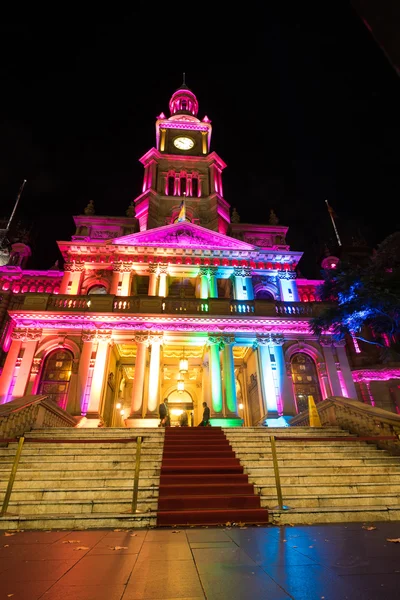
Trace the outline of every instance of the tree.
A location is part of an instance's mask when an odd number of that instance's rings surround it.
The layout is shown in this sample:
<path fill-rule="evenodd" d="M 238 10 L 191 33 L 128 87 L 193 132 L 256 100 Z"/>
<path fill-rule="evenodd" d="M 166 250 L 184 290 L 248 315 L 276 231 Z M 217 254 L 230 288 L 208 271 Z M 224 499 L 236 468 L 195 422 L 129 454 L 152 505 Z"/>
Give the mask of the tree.
<path fill-rule="evenodd" d="M 318 316 L 311 320 L 310 327 L 315 334 L 320 335 L 329 331 L 335 339 L 342 339 L 347 332 L 359 340 L 381 347 L 384 351 L 382 358 L 395 357 L 400 358 L 400 232 L 396 232 L 385 239 L 372 255 L 367 266 L 363 267 L 347 262 L 340 261 L 335 269 L 330 269 L 323 272 L 324 283 L 317 290 L 319 299 L 327 303 Z M 363 333 L 367 327 L 373 331 L 375 339 L 368 339 Z M 388 348 L 383 336 L 389 344 Z"/>

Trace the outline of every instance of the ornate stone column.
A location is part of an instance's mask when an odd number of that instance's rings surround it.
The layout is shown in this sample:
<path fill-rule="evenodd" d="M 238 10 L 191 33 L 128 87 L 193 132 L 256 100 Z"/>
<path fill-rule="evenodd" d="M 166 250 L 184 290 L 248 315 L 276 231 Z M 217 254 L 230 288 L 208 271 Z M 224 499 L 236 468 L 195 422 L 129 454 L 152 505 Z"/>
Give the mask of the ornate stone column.
<path fill-rule="evenodd" d="M 345 388 L 347 393 L 347 397 L 354 399 L 357 399 L 357 394 L 354 383 L 345 348 L 345 340 L 339 342 L 335 342 L 334 344 L 339 362 Z"/>
<path fill-rule="evenodd" d="M 209 282 L 210 290 L 209 297 L 212 298 L 218 298 L 218 289 L 217 280 L 218 272 L 217 268 L 213 267 L 209 267 Z"/>
<path fill-rule="evenodd" d="M 6 359 L 0 379 L 0 404 L 3 404 L 8 401 L 8 393 L 12 382 L 20 351 L 22 344 L 22 338 L 25 333 L 25 328 L 14 328 L 12 335 L 12 342 L 9 350 Z"/>
<path fill-rule="evenodd" d="M 60 286 L 60 294 L 65 294 L 78 295 L 80 291 L 82 276 L 85 269 L 84 263 L 73 261 L 75 262 L 66 262 L 64 266 L 64 274 Z"/>
<path fill-rule="evenodd" d="M 159 285 L 158 296 L 162 297 L 166 297 L 168 295 L 167 282 L 167 278 L 168 266 L 167 264 L 159 265 Z"/>
<path fill-rule="evenodd" d="M 233 347 L 235 340 L 234 336 L 225 335 L 223 338 L 223 368 L 224 380 L 223 378 L 225 392 L 226 410 L 226 415 L 229 417 L 238 417 L 237 410 L 236 384 L 234 368 Z"/>
<path fill-rule="evenodd" d="M 210 359 L 210 372 L 211 394 L 211 404 L 212 402 L 211 410 L 212 416 L 218 417 L 222 417 L 223 406 L 222 383 L 220 359 L 220 345 L 222 341 L 222 337 L 218 335 L 211 335 L 208 336 L 209 353 Z"/>
<path fill-rule="evenodd" d="M 322 399 L 325 399 L 333 395 L 331 390 L 327 373 L 326 365 L 327 364 L 322 362 L 317 364 L 320 385 L 322 393 Z"/>
<path fill-rule="evenodd" d="M 336 366 L 332 350 L 332 340 L 330 336 L 322 336 L 320 342 L 323 350 L 330 386 L 333 396 L 342 396 L 342 391 L 338 374 L 337 373 Z"/>
<path fill-rule="evenodd" d="M 297 302 L 299 301 L 299 297 L 297 288 L 297 284 L 295 280 L 297 276 L 295 271 L 279 271 L 278 276 L 280 296 L 282 301 L 289 301 Z"/>
<path fill-rule="evenodd" d="M 106 369 L 106 364 L 108 352 L 108 347 L 109 343 L 112 338 L 112 331 L 107 331 L 97 330 L 96 338 L 97 340 L 97 346 L 90 391 L 86 417 L 89 418 L 99 418 L 100 414 L 99 414 L 102 398 L 105 381 Z"/>
<path fill-rule="evenodd" d="M 87 410 L 86 403 L 86 391 L 93 348 L 93 342 L 96 338 L 96 331 L 84 330 L 82 332 L 82 347 L 78 371 L 78 381 L 77 402 L 79 405 L 81 415 L 85 415 Z"/>
<path fill-rule="evenodd" d="M 160 362 L 161 346 L 163 342 L 163 334 L 151 334 L 149 337 L 149 341 L 151 350 L 150 355 L 150 364 L 148 384 L 147 417 L 153 417 L 158 416 L 157 410 L 160 403 Z"/>
<path fill-rule="evenodd" d="M 283 350 L 283 346 L 285 342 L 283 335 L 276 335 L 272 334 L 271 337 L 272 344 L 271 349 L 275 358 L 276 372 L 276 378 L 279 395 L 279 399 L 278 404 L 279 414 L 290 415 L 296 415 L 296 407 L 291 373 L 290 362 L 289 364 L 289 370 L 286 364 Z"/>
<path fill-rule="evenodd" d="M 246 294 L 246 299 L 250 300 L 254 300 L 254 293 L 252 277 L 252 270 L 250 267 L 246 267 L 243 269 L 244 283 L 244 288 L 243 290 Z"/>
<path fill-rule="evenodd" d="M 38 343 L 42 336 L 42 329 L 28 329 L 23 339 L 23 343 L 22 348 L 24 352 L 22 358 L 18 373 L 18 376 L 13 389 L 13 398 L 20 397 L 25 395 L 31 372 L 34 357 Z"/>
<path fill-rule="evenodd" d="M 242 300 L 243 298 L 243 290 L 242 273 L 242 269 L 238 267 L 235 267 L 233 271 L 232 280 L 233 285 L 234 299 L 237 300 Z"/>
<path fill-rule="evenodd" d="M 199 268 L 200 286 L 200 298 L 203 299 L 208 299 L 209 295 L 208 271 L 208 269 L 204 267 Z"/>
<path fill-rule="evenodd" d="M 260 358 L 260 365 L 262 385 L 264 406 L 266 405 L 268 416 L 271 417 L 278 416 L 278 410 L 275 383 L 273 376 L 270 353 L 270 336 L 257 336 L 256 339 L 258 346 L 258 350 Z"/>
<path fill-rule="evenodd" d="M 149 338 L 147 334 L 141 334 L 137 333 L 134 337 L 137 347 L 134 379 L 132 389 L 131 413 L 129 418 L 143 418 L 143 413 L 144 387 L 144 382 L 146 366 L 148 342 Z"/>
<path fill-rule="evenodd" d="M 111 295 L 124 296 L 129 296 L 130 294 L 131 265 L 129 263 L 125 263 L 121 261 L 118 261 L 113 264 L 113 271 L 110 292 Z"/>
<path fill-rule="evenodd" d="M 149 281 L 148 295 L 151 296 L 156 296 L 157 294 L 157 285 L 158 273 L 158 269 L 157 265 L 153 264 L 149 264 L 149 270 L 150 274 Z"/>

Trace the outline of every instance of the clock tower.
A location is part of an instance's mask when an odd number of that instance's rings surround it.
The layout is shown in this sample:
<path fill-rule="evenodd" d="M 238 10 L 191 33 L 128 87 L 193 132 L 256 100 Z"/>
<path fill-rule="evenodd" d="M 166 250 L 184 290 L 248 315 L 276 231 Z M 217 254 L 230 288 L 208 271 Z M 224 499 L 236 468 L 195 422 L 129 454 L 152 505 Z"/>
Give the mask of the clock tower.
<path fill-rule="evenodd" d="M 222 170 L 227 166 L 215 152 L 210 151 L 212 127 L 210 119 L 205 115 L 201 121 L 198 117 L 198 102 L 196 96 L 184 82 L 173 94 L 169 103 L 170 116 L 167 118 L 163 112 L 156 118 L 156 146 L 150 149 L 140 160 L 144 167 L 144 175 L 142 193 L 134 201 L 136 214 L 142 231 L 174 223 L 177 219 L 184 201 L 186 220 L 209 229 L 226 234 L 230 220 L 229 204 L 223 199 Z"/>

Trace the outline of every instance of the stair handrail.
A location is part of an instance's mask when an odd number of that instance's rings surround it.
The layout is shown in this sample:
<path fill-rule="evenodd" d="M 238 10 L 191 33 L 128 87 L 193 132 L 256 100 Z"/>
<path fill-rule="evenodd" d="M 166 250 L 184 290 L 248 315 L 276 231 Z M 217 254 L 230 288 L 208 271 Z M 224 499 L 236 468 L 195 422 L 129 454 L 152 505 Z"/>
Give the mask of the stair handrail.
<path fill-rule="evenodd" d="M 25 440 L 23 435 L 19 439 L 16 453 L 14 457 L 13 465 L 12 466 L 8 483 L 2 506 L 0 513 L 0 517 L 3 517 L 6 513 L 11 495 L 16 475 L 23 446 Z"/>
<path fill-rule="evenodd" d="M 400 416 L 380 408 L 363 403 L 356 399 L 352 399 L 339 396 L 333 396 L 316 404 L 317 410 L 321 421 L 322 427 L 337 426 L 358 436 L 382 438 L 377 441 L 377 446 L 387 450 L 396 455 L 400 455 Z M 290 427 L 302 426 L 309 426 L 309 411 L 305 410 L 291 419 L 290 423 Z"/>
<path fill-rule="evenodd" d="M 78 421 L 64 410 L 60 408 L 57 404 L 46 395 L 37 394 L 39 395 L 28 395 L 15 399 L 0 406 L 0 437 L 9 438 L 14 438 L 34 429 L 57 427 L 76 427 Z"/>

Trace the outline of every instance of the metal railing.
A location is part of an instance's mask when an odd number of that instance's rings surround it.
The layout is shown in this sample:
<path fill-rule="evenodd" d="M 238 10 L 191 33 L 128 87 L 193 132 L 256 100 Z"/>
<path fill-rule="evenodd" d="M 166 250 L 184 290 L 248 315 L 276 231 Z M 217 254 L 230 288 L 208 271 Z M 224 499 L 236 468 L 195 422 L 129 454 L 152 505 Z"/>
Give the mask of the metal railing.
<path fill-rule="evenodd" d="M 284 505 L 280 476 L 279 465 L 276 445 L 276 441 L 305 441 L 309 442 L 320 441 L 337 441 L 339 436 L 316 436 L 311 438 L 306 436 L 302 437 L 277 436 L 271 435 L 270 437 L 271 451 L 273 463 L 278 504 L 277 508 L 281 510 L 290 510 L 291 507 Z M 346 441 L 351 441 L 349 442 L 358 441 L 371 441 L 394 440 L 398 440 L 398 436 L 344 436 L 339 439 Z"/>
<path fill-rule="evenodd" d="M 18 442 L 17 450 L 14 459 L 0 513 L 0 518 L 6 515 L 14 484 L 24 444 L 29 443 L 82 443 L 81 439 L 72 440 L 70 439 L 56 439 L 52 438 L 48 439 L 43 438 L 31 439 L 26 440 L 24 436 L 17 438 L 0 439 L 0 445 L 5 444 Z M 136 436 L 138 437 L 115 439 L 100 439 L 85 440 L 84 443 L 113 443 L 130 443 L 136 441 L 135 471 L 134 474 L 133 493 L 131 509 L 132 513 L 136 513 L 137 509 L 140 471 L 140 465 L 143 436 Z"/>

